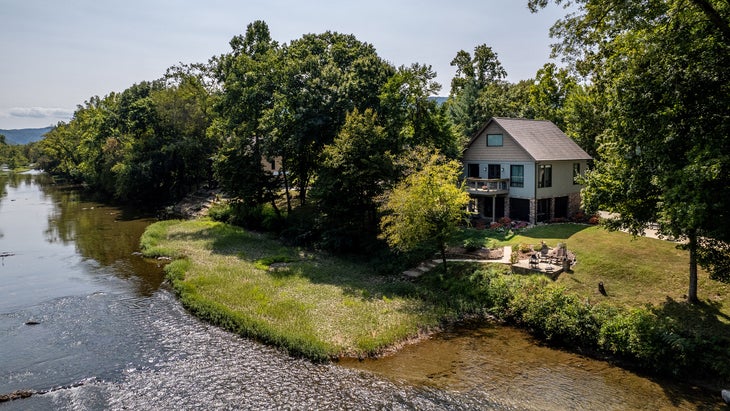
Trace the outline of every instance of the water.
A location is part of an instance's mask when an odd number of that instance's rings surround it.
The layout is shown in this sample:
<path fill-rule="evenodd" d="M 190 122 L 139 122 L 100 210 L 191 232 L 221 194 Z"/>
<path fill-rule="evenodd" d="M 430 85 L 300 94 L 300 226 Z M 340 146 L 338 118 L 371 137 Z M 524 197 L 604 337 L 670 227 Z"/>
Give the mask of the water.
<path fill-rule="evenodd" d="M 33 397 L 0 404 L 0 410 L 55 409 L 414 409 L 493 409 L 502 410 L 589 409 L 720 409 L 720 400 L 701 391 L 647 379 L 604 363 L 536 345 L 522 331 L 501 327 L 485 327 L 448 332 L 383 359 L 364 361 L 344 361 L 339 364 L 313 364 L 202 323 L 186 313 L 163 283 L 159 263 L 137 257 L 139 236 L 152 219 L 124 210 L 85 200 L 78 191 L 53 186 L 44 175 L 25 175 L 0 179 L 0 252 L 14 254 L 0 260 L 0 394 L 26 388 L 45 393 Z"/>

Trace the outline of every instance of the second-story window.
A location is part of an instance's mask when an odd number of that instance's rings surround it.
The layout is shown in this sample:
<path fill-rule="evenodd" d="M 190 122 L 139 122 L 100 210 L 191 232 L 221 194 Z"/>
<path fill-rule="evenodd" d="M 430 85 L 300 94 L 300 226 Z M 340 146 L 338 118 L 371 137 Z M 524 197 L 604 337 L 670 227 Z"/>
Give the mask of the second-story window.
<path fill-rule="evenodd" d="M 550 164 L 540 164 L 538 170 L 538 188 L 544 188 L 552 186 L 552 168 Z"/>
<path fill-rule="evenodd" d="M 503 144 L 503 135 L 501 134 L 488 134 L 487 137 L 487 146 L 502 146 Z"/>
<path fill-rule="evenodd" d="M 510 187 L 524 187 L 524 165 L 510 165 Z"/>

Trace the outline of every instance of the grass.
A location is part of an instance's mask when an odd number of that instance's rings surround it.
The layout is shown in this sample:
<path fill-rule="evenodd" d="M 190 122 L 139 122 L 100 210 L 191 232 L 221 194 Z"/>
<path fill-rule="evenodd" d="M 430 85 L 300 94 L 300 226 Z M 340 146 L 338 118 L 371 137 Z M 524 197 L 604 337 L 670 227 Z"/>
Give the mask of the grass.
<path fill-rule="evenodd" d="M 450 264 L 449 275 L 437 268 L 413 283 L 399 277 L 374 274 L 363 264 L 283 246 L 278 241 L 225 224 L 205 220 L 160 222 L 150 226 L 140 241 L 147 256 L 171 256 L 177 260 L 167 266 L 168 275 L 183 304 L 197 316 L 245 336 L 252 337 L 314 360 L 324 360 L 341 356 L 363 357 L 378 354 L 450 321 L 465 317 L 486 315 L 480 288 L 485 276 L 475 274 L 468 264 Z M 553 247 L 562 241 L 578 258 L 574 272 L 561 274 L 554 285 L 592 305 L 627 308 L 651 306 L 658 307 L 657 315 L 706 335 L 730 338 L 730 286 L 709 279 L 707 273 L 700 271 L 699 294 L 702 304 L 692 306 L 682 302 L 688 286 L 688 255 L 673 243 L 649 238 L 633 238 L 628 234 L 575 224 L 558 224 L 537 227 L 518 233 L 499 233 L 489 230 L 464 230 L 454 242 L 460 244 L 468 237 L 495 242 L 499 245 L 539 244 L 543 241 Z M 605 284 L 608 296 L 599 295 L 597 288 L 599 280 Z M 517 284 L 520 277 L 507 275 L 501 281 Z"/>
<path fill-rule="evenodd" d="M 607 301 L 613 304 L 627 306 L 660 305 L 670 300 L 678 301 L 686 298 L 689 284 L 689 259 L 687 251 L 677 249 L 676 243 L 652 238 L 637 237 L 621 232 L 610 232 L 601 227 L 575 224 L 555 224 L 535 227 L 516 234 L 507 234 L 486 230 L 465 230 L 458 241 L 465 237 L 490 238 L 497 240 L 499 245 L 531 244 L 537 248 L 542 240 L 552 248 L 561 242 L 566 244 L 568 249 L 576 255 L 578 262 L 572 274 L 563 274 L 557 279 L 558 283 L 592 301 Z M 702 301 L 717 307 L 720 315 L 726 321 L 730 313 L 730 285 L 711 280 L 706 272 L 699 269 L 698 296 Z M 604 283 L 608 296 L 604 297 L 599 294 L 597 287 L 599 281 Z"/>
<path fill-rule="evenodd" d="M 372 275 L 364 267 L 336 258 L 310 254 L 296 249 L 282 247 L 280 243 L 263 235 L 252 233 L 221 223 L 199 220 L 160 222 L 150 226 L 141 240 L 144 253 L 149 256 L 168 255 L 183 259 L 168 266 L 168 271 L 184 305 L 198 315 L 243 335 L 251 336 L 313 359 L 322 359 L 343 356 L 364 356 L 376 354 L 398 342 L 417 336 L 424 327 L 435 327 L 443 316 L 440 308 L 413 296 L 416 292 L 414 284 Z M 218 318 L 222 312 L 226 318 Z"/>

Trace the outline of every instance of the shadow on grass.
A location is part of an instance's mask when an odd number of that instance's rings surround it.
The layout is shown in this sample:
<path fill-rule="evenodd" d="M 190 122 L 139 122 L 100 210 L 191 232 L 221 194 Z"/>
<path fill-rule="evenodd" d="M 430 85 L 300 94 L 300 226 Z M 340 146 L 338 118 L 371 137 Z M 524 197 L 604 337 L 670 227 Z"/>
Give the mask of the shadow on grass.
<path fill-rule="evenodd" d="M 528 229 L 520 233 L 521 236 L 529 238 L 540 239 L 567 239 L 580 232 L 591 227 L 588 225 L 569 223 L 563 224 L 553 224 L 538 226 Z"/>

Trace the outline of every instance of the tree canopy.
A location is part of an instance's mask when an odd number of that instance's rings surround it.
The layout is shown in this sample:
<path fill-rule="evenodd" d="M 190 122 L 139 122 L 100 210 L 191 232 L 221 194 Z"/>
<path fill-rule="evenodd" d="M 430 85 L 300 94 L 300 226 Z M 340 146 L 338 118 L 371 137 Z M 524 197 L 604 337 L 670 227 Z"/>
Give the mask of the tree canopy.
<path fill-rule="evenodd" d="M 551 32 L 563 40 L 554 48 L 592 81 L 591 92 L 605 100 L 604 127 L 598 152 L 600 160 L 587 176 L 584 200 L 588 207 L 605 209 L 619 213 L 620 218 L 610 223 L 613 228 L 625 228 L 638 235 L 650 224 L 657 223 L 661 234 L 686 239 L 690 255 L 688 300 L 697 301 L 697 262 L 709 269 L 714 279 L 730 280 L 727 261 L 730 237 L 730 180 L 729 136 L 730 126 L 730 74 L 726 68 L 730 62 L 730 40 L 728 29 L 730 10 L 727 2 L 706 0 L 664 0 L 633 2 L 610 0 L 586 0 L 567 2 L 556 0 L 555 3 L 574 3 L 579 11 L 556 23 Z M 532 0 L 528 3 L 534 9 L 545 6 L 549 1 Z"/>
<path fill-rule="evenodd" d="M 413 154 L 423 161 L 422 166 L 399 182 L 389 194 L 381 209 L 386 213 L 381 220 L 382 236 L 392 246 L 402 250 L 409 250 L 426 241 L 433 241 L 440 251 L 444 265 L 446 265 L 446 245 L 458 226 L 466 218 L 466 206 L 470 199 L 461 181 L 462 167 L 457 160 L 448 160 L 435 152 L 421 151 Z"/>

